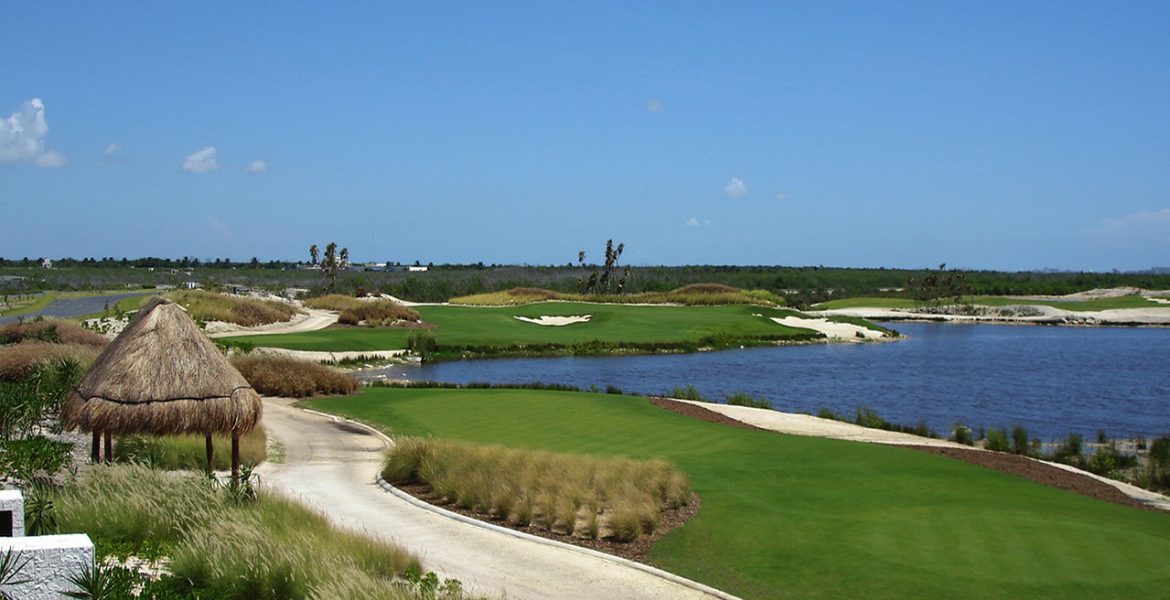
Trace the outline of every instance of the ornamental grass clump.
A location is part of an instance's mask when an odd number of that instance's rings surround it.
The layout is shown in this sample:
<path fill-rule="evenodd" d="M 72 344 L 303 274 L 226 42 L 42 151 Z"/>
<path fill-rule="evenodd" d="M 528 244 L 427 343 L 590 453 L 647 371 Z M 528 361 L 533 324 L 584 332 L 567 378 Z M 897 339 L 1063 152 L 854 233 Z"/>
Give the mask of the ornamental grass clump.
<path fill-rule="evenodd" d="M 257 393 L 264 395 L 303 398 L 325 395 L 347 395 L 355 392 L 360 386 L 356 379 L 349 373 L 310 361 L 277 355 L 252 353 L 247 355 L 232 357 L 232 364 L 244 377 Z"/>
<path fill-rule="evenodd" d="M 534 525 L 561 534 L 628 542 L 655 531 L 665 510 L 682 507 L 690 501 L 690 489 L 686 476 L 674 466 L 661 460 L 646 461 L 553 453 L 407 437 L 401 439 L 388 453 L 382 473 L 384 479 L 394 484 L 426 484 L 438 500 L 520 526 Z"/>
<path fill-rule="evenodd" d="M 201 435 L 128 435 L 115 437 L 113 449 L 114 461 L 126 463 L 141 463 L 152 468 L 167 470 L 203 470 L 206 466 L 205 436 Z M 240 437 L 240 459 L 243 464 L 257 465 L 267 459 L 267 439 L 263 426 L 258 426 L 250 432 Z M 216 433 L 213 437 L 213 468 L 217 470 L 229 470 L 231 463 L 230 436 Z"/>
<path fill-rule="evenodd" d="M 372 302 L 365 302 L 359 301 L 359 306 L 342 310 L 338 318 L 340 324 L 371 327 L 385 327 L 404 322 L 416 323 L 421 319 L 418 312 L 401 304 L 387 300 L 381 300 Z"/>

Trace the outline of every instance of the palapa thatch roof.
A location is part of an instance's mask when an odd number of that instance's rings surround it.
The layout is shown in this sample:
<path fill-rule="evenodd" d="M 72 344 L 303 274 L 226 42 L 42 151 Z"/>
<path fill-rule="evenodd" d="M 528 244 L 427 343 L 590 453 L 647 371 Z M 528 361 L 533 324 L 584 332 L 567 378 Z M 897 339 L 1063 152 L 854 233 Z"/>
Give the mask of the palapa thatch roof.
<path fill-rule="evenodd" d="M 136 433 L 170 434 L 185 433 L 246 433 L 255 427 L 262 415 L 262 404 L 258 395 L 180 306 L 159 296 L 147 302 L 122 332 L 98 357 L 66 402 L 61 414 L 65 428 L 121 434 Z"/>

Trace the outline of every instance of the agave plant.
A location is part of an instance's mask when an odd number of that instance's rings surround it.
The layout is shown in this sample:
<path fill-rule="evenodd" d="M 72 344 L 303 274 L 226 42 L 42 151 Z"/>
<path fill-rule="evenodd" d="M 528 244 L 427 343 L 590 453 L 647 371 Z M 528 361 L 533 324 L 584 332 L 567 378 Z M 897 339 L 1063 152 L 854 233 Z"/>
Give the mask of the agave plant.
<path fill-rule="evenodd" d="M 0 556 L 0 599 L 7 600 L 14 600 L 14 597 L 10 595 L 6 589 L 11 587 L 16 586 L 29 582 L 29 579 L 19 579 L 20 571 L 26 566 L 29 561 L 28 557 L 22 557 L 19 552 L 9 549 Z"/>

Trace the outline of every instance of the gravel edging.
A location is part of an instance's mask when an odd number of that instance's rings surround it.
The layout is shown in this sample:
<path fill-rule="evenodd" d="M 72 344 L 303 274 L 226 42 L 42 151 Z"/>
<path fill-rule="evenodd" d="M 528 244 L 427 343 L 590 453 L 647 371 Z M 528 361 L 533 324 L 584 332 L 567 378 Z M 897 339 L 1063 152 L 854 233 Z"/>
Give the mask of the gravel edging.
<path fill-rule="evenodd" d="M 462 515 L 420 500 L 386 482 L 379 473 L 375 484 L 388 493 L 416 507 L 454 520 L 466 524 L 520 539 L 593 557 L 638 570 L 671 582 L 723 600 L 743 600 L 738 597 L 714 588 L 655 567 L 610 554 L 518 531 Z M 349 423 L 367 430 L 393 446 L 394 442 L 390 437 L 375 428 L 360 422 L 302 407 L 301 410 L 337 421 Z"/>

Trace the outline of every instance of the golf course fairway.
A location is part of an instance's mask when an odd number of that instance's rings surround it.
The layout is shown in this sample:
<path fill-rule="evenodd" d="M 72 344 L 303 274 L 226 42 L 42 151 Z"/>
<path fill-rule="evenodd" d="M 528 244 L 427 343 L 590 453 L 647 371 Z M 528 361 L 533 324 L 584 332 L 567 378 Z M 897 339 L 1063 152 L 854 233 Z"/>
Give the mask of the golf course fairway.
<path fill-rule="evenodd" d="M 656 408 L 640 397 L 532 390 L 467 390 L 368 388 L 357 396 L 320 399 L 307 403 L 312 408 L 344 415 L 377 426 L 392 436 L 415 435 L 559 452 L 666 459 L 685 471 L 703 504 L 696 517 L 658 542 L 648 556 L 655 565 L 746 598 L 1005 598 L 1093 598 L 1164 597 L 1170 582 L 1170 515 L 1105 503 L 957 461 L 908 449 L 739 429 L 698 420 Z"/>

